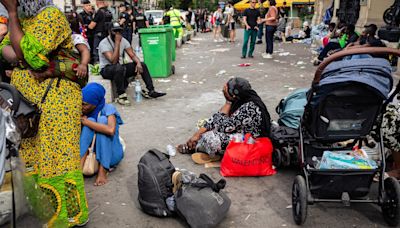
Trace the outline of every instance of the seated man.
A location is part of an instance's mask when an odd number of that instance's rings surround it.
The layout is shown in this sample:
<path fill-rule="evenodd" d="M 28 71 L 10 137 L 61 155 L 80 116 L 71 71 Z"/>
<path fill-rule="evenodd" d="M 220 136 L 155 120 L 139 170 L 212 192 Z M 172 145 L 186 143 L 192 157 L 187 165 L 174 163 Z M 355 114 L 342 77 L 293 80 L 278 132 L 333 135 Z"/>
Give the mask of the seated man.
<path fill-rule="evenodd" d="M 228 145 L 232 136 L 236 133 L 243 133 L 241 134 L 251 133 L 253 137 L 269 137 L 270 133 L 270 115 L 263 101 L 251 87 L 250 83 L 245 79 L 237 77 L 229 80 L 223 87 L 223 92 L 226 102 L 219 112 L 215 113 L 186 143 L 178 146 L 178 151 L 182 153 L 194 153 L 197 147 L 198 151 L 207 152 L 202 154 L 205 162 L 211 161 L 215 155 L 224 151 Z"/>
<path fill-rule="evenodd" d="M 126 39 L 121 36 L 123 29 L 117 22 L 111 25 L 109 32 L 109 36 L 103 39 L 98 46 L 100 62 L 100 73 L 104 79 L 108 79 L 113 80 L 117 88 L 117 102 L 122 105 L 130 105 L 127 94 L 125 92 L 128 85 L 128 78 L 134 77 L 138 74 L 140 74 L 146 85 L 148 92 L 144 94 L 145 97 L 152 98 L 160 97 L 166 95 L 166 93 L 161 93 L 154 90 L 153 82 L 146 64 L 140 61 L 138 57 L 134 53 L 132 47 Z M 124 64 L 124 60 L 126 53 L 134 62 Z"/>
<path fill-rule="evenodd" d="M 99 171 L 95 182 L 95 186 L 99 186 L 104 185 L 107 181 L 107 172 L 112 170 L 123 158 L 123 148 L 119 138 L 119 125 L 123 124 L 120 114 L 112 104 L 105 104 L 105 91 L 104 87 L 97 83 L 90 83 L 82 89 L 82 101 L 83 99 L 82 109 L 83 115 L 81 119 L 82 124 L 82 128 L 80 140 L 80 150 L 81 162 L 82 168 L 88 153 L 88 149 L 91 145 L 95 133 L 96 135 L 95 146 L 96 158 L 99 163 Z"/>
<path fill-rule="evenodd" d="M 347 45 L 347 49 L 362 47 L 385 47 L 386 45 L 378 38 L 376 38 L 377 27 L 375 24 L 372 24 L 364 26 L 364 30 L 363 30 L 361 35 L 358 40 L 355 40 L 351 42 Z"/>

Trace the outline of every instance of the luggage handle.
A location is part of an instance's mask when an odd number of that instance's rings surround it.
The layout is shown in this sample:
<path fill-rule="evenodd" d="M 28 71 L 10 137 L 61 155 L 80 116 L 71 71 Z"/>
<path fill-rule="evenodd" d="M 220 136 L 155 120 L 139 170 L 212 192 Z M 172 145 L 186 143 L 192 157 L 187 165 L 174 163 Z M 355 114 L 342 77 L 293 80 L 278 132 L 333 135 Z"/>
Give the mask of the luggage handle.
<path fill-rule="evenodd" d="M 165 158 L 169 159 L 169 155 L 161 152 L 159 150 L 155 149 L 150 149 L 152 150 L 147 151 L 153 154 L 161 161 L 167 159 Z"/>
<path fill-rule="evenodd" d="M 327 66 L 332 62 L 346 56 L 358 54 L 391 54 L 399 57 L 400 55 L 400 51 L 399 49 L 383 47 L 367 47 L 363 48 L 356 48 L 347 50 L 343 50 L 336 53 L 330 56 L 323 61 L 319 66 L 316 71 L 312 84 L 313 86 L 319 83 L 321 78 L 322 73 Z"/>
<path fill-rule="evenodd" d="M 18 90 L 16 88 L 9 84 L 5 83 L 1 82 L 3 83 L 0 83 L 0 88 L 1 88 L 10 92 L 13 100 L 12 101 L 12 106 L 11 106 L 13 114 L 14 112 L 15 114 L 18 110 L 20 102 L 20 96 Z M 7 100 L 6 102 L 8 102 Z"/>

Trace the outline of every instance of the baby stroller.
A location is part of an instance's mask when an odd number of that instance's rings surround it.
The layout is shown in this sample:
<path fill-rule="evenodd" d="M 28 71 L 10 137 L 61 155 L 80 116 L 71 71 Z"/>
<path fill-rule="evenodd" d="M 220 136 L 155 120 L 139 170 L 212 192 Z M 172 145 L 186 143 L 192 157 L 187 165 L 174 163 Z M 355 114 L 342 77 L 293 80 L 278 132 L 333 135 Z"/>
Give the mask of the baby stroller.
<path fill-rule="evenodd" d="M 307 102 L 300 126 L 300 159 L 301 175 L 296 176 L 292 189 L 292 210 L 295 223 L 300 225 L 305 222 L 307 214 L 307 206 L 315 203 L 324 202 L 343 203 L 346 207 L 353 203 L 372 203 L 380 205 L 384 219 L 391 226 L 398 226 L 400 217 L 400 186 L 397 180 L 391 177 L 384 179 L 385 165 L 385 154 L 381 130 L 382 114 L 385 110 L 386 106 L 400 90 L 400 84 L 397 85 L 395 92 L 389 95 L 393 85 L 390 64 L 384 59 L 377 58 L 344 60 L 333 62 L 346 56 L 364 54 L 385 55 L 389 54 L 400 56 L 400 50 L 386 48 L 361 48 L 338 52 L 325 60 L 316 71 L 311 90 L 307 95 Z M 321 158 L 325 150 L 334 151 L 353 148 L 345 148 L 338 146 L 338 142 L 354 139 L 360 149 L 363 141 L 367 137 L 374 125 L 378 127 L 380 156 L 376 168 L 366 169 L 318 169 L 314 158 Z M 379 177 L 378 195 L 374 198 L 367 198 L 375 175 Z"/>
<path fill-rule="evenodd" d="M 304 111 L 304 107 L 307 103 L 306 96 L 308 89 L 298 89 L 290 94 L 284 99 L 282 99 L 276 109 L 277 114 L 279 114 L 278 125 L 272 125 L 271 131 L 271 138 L 274 146 L 273 159 L 273 163 L 276 168 L 289 166 L 292 165 L 298 165 L 298 152 L 299 136 L 298 129 L 300 124 L 300 120 L 303 115 Z"/>

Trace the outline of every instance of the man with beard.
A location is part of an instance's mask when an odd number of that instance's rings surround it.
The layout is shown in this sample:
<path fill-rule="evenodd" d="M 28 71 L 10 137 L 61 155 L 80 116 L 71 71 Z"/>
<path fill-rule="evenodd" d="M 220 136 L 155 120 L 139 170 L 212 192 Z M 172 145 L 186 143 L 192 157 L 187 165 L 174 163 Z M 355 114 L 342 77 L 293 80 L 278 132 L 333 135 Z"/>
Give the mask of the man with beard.
<path fill-rule="evenodd" d="M 166 93 L 161 93 L 154 90 L 153 82 L 148 69 L 145 63 L 141 62 L 139 58 L 135 55 L 131 46 L 127 40 L 122 37 L 123 28 L 117 23 L 113 23 L 110 27 L 108 36 L 101 41 L 99 45 L 100 69 L 100 73 L 103 78 L 111 80 L 114 82 L 117 88 L 117 102 L 122 105 L 130 105 L 126 91 L 128 84 L 128 79 L 140 74 L 145 84 L 148 91 L 143 94 L 146 98 L 157 98 L 166 95 Z M 126 54 L 134 61 L 131 63 L 124 64 L 123 60 Z"/>

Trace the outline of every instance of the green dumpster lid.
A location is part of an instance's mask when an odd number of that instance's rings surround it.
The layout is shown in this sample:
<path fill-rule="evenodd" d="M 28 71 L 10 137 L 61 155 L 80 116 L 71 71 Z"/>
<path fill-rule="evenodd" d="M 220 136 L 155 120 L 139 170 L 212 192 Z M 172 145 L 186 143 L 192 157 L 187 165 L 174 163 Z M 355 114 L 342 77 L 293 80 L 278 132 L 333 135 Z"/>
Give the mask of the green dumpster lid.
<path fill-rule="evenodd" d="M 160 28 L 156 27 L 158 28 L 145 28 L 139 29 L 139 32 L 140 34 L 145 33 L 164 33 L 168 31 L 168 29 L 166 28 Z"/>

